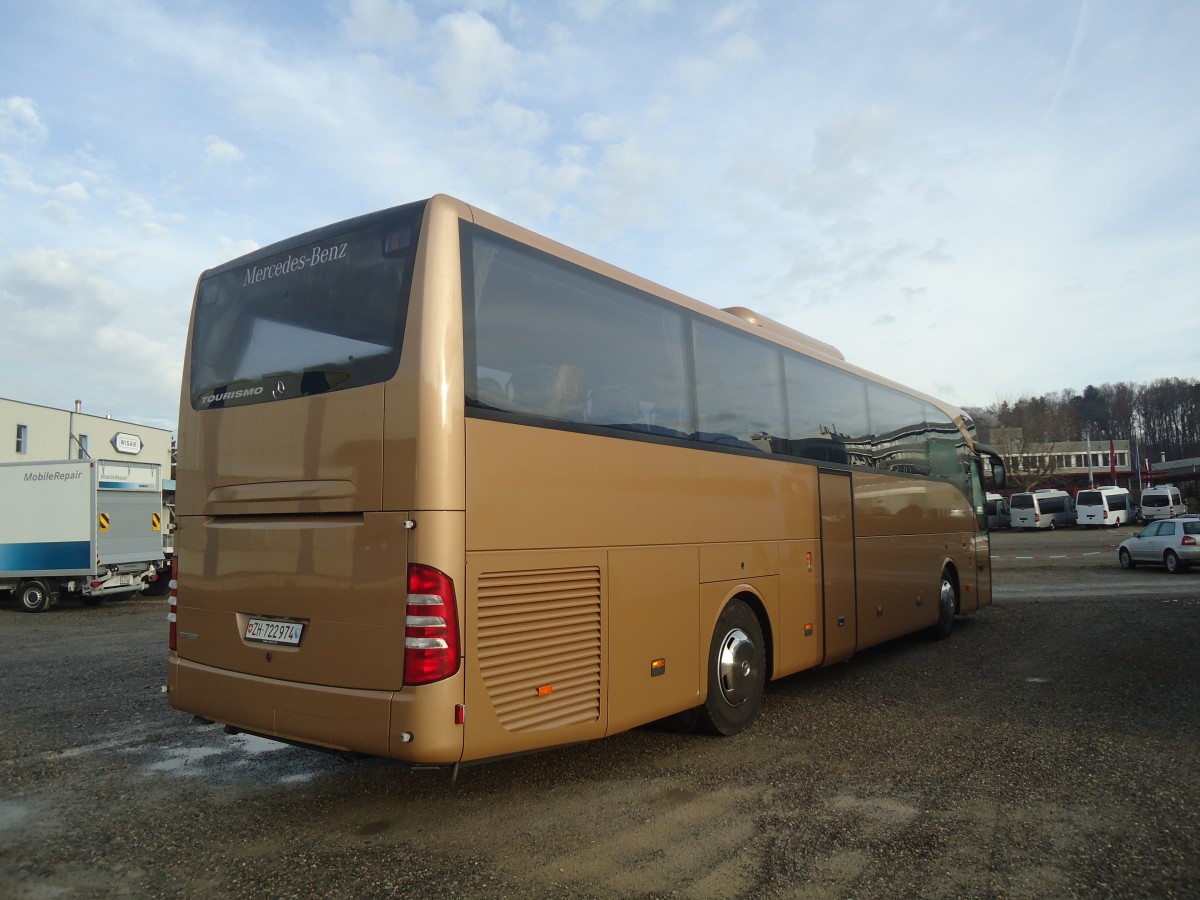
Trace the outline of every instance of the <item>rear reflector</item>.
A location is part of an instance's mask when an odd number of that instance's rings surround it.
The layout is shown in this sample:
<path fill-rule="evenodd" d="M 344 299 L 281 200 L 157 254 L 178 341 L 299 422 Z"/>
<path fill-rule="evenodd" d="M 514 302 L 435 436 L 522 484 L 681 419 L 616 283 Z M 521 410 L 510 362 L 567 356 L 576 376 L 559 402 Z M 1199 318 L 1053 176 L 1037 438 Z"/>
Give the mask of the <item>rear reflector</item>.
<path fill-rule="evenodd" d="M 169 610 L 167 618 L 169 625 L 169 650 L 173 651 L 177 650 L 177 560 L 173 558 L 171 562 L 171 579 L 169 583 Z"/>

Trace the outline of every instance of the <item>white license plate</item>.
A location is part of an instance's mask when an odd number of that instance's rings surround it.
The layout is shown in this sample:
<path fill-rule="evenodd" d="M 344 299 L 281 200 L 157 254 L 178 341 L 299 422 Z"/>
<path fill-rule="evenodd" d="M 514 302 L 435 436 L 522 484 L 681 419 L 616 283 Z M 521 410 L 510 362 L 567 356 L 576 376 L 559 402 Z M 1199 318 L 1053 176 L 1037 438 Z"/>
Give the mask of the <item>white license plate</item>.
<path fill-rule="evenodd" d="M 294 646 L 299 644 L 304 627 L 302 623 L 252 618 L 248 622 L 244 635 L 245 639 L 262 643 L 281 644 Z"/>

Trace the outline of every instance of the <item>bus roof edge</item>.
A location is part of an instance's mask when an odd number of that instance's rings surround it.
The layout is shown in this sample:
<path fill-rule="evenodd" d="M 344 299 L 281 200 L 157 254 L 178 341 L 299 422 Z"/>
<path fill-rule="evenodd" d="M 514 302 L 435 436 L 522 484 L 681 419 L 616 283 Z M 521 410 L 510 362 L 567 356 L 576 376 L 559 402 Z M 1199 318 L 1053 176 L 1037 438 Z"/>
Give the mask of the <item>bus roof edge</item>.
<path fill-rule="evenodd" d="M 748 323 L 791 339 L 807 348 L 845 362 L 845 357 L 835 346 L 819 340 L 745 307 L 735 306 L 726 308 L 722 310 Z"/>

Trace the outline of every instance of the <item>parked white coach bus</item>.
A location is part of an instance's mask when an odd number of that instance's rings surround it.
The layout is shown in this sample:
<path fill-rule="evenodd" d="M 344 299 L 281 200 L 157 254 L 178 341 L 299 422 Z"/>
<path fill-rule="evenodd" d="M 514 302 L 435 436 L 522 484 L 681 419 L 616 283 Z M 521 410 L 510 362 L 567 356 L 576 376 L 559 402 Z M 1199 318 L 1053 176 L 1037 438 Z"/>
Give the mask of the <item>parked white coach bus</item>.
<path fill-rule="evenodd" d="M 1053 529 L 1059 526 L 1073 525 L 1076 521 L 1075 504 L 1068 492 L 1052 489 L 1043 489 L 1032 492 L 1018 493 L 1010 497 L 1011 523 L 1013 528 L 1032 529 Z"/>
<path fill-rule="evenodd" d="M 1076 521 L 1078 525 L 1095 527 L 1104 526 L 1119 527 L 1120 525 L 1133 522 L 1135 517 L 1136 507 L 1128 490 L 1117 486 L 1104 486 L 1091 489 L 1081 490 L 1076 497 Z"/>

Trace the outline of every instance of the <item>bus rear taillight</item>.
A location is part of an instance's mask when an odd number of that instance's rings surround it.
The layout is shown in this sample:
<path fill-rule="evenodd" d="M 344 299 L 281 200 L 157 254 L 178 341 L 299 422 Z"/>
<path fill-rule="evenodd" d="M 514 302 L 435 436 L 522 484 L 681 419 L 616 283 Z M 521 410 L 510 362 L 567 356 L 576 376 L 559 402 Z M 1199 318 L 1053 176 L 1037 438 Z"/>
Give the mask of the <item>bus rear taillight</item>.
<path fill-rule="evenodd" d="M 456 674 L 459 666 L 459 644 L 456 599 L 452 580 L 443 573 L 431 567 L 411 563 L 408 568 L 408 591 L 406 601 L 404 680 L 405 685 L 428 684 Z"/>
<path fill-rule="evenodd" d="M 171 566 L 171 579 L 169 583 L 169 610 L 168 614 L 169 630 L 169 650 L 173 651 L 177 650 L 177 560 L 172 557 Z"/>

